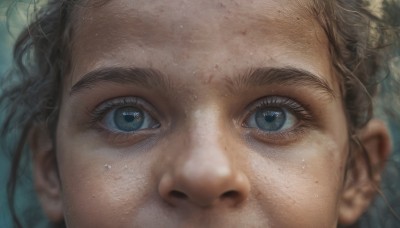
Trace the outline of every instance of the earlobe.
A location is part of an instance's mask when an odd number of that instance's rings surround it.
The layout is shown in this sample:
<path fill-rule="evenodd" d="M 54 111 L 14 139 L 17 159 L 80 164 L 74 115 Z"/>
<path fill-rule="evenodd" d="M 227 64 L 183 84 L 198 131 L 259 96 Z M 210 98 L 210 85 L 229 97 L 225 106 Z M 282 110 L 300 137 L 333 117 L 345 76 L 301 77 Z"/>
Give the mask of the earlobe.
<path fill-rule="evenodd" d="M 33 128 L 30 133 L 29 143 L 32 154 L 33 168 L 33 176 L 36 190 L 39 200 L 44 211 L 48 218 L 53 222 L 60 222 L 63 218 L 63 214 L 61 192 L 61 187 L 57 168 L 56 157 L 53 144 L 47 128 L 43 125 L 38 125 Z"/>
<path fill-rule="evenodd" d="M 391 150 L 389 132 L 387 128 L 383 122 L 374 118 L 364 127 L 357 136 L 360 142 L 365 149 L 365 155 L 360 147 L 357 151 L 352 151 L 352 159 L 349 167 L 341 200 L 339 210 L 339 223 L 343 225 L 349 225 L 355 223 L 358 219 L 366 210 L 372 201 L 378 190 L 383 170 Z"/>

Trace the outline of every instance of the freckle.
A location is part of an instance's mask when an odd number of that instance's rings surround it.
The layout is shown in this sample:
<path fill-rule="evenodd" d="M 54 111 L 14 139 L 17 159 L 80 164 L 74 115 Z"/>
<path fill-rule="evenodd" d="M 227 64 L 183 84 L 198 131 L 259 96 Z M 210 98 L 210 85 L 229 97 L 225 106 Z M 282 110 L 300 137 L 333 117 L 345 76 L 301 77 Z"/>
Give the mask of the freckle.
<path fill-rule="evenodd" d="M 213 73 L 212 75 L 211 73 L 205 82 L 207 84 L 211 83 L 214 77 Z"/>
<path fill-rule="evenodd" d="M 283 11 L 279 10 L 278 9 L 278 13 L 281 13 Z"/>
<path fill-rule="evenodd" d="M 318 180 L 314 182 L 317 184 L 320 182 Z"/>
<path fill-rule="evenodd" d="M 304 173 L 304 169 L 305 170 L 307 165 L 305 163 L 305 159 L 302 159 L 301 163 L 302 161 L 302 169 Z"/>
<path fill-rule="evenodd" d="M 120 180 L 121 178 L 121 176 L 118 176 L 114 177 L 114 180 Z"/>
<path fill-rule="evenodd" d="M 300 18 L 298 17 L 295 18 L 298 20 L 300 20 Z"/>
<path fill-rule="evenodd" d="M 112 166 L 108 164 L 105 164 L 104 166 L 106 170 L 110 170 Z"/>
<path fill-rule="evenodd" d="M 246 36 L 247 34 L 247 30 L 242 31 L 241 32 L 240 31 L 241 35 Z"/>

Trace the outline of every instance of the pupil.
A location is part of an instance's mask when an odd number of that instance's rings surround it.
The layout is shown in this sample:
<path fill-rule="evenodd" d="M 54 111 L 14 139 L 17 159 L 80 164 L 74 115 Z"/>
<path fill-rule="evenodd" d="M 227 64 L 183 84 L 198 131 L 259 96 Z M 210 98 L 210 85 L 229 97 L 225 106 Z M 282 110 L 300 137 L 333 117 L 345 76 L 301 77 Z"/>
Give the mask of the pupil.
<path fill-rule="evenodd" d="M 265 116 L 265 120 L 268 122 L 272 122 L 276 120 L 276 118 L 279 114 L 275 112 L 267 112 Z"/>
<path fill-rule="evenodd" d="M 142 111 L 141 110 L 134 107 L 124 107 L 116 110 L 114 117 L 114 122 L 117 128 L 120 130 L 128 132 L 135 131 L 141 128 L 144 122 L 144 115 Z"/>
<path fill-rule="evenodd" d="M 124 113 L 123 114 L 124 118 L 126 122 L 133 122 L 138 115 L 137 114 L 139 113 L 135 113 L 129 112 L 128 113 L 126 112 Z"/>

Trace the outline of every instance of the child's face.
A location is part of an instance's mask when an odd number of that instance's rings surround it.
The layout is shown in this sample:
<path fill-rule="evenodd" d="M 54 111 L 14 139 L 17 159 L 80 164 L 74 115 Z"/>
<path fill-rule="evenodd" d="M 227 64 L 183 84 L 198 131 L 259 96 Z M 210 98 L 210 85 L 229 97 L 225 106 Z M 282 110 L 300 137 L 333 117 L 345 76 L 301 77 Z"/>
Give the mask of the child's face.
<path fill-rule="evenodd" d="M 333 73 L 327 40 L 322 29 L 307 9 L 307 4 L 299 1 L 240 0 L 200 1 L 172 0 L 167 1 L 123 0 L 112 0 L 103 6 L 83 8 L 75 17 L 72 52 L 72 72 L 66 77 L 57 133 L 57 159 L 62 192 L 63 210 L 67 224 L 72 227 L 286 227 L 334 227 L 337 222 L 349 144 L 342 99 Z"/>

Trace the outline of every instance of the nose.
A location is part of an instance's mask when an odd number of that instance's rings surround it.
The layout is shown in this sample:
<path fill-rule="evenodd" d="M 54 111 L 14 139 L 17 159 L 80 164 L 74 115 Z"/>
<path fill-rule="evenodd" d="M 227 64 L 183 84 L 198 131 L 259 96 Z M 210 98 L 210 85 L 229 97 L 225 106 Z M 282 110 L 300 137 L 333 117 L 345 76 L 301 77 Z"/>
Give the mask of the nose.
<path fill-rule="evenodd" d="M 235 155 L 234 151 L 226 149 L 221 142 L 221 137 L 218 137 L 214 134 L 205 134 L 206 136 L 197 138 L 197 140 L 189 140 L 187 148 L 180 148 L 177 155 L 169 166 L 166 172 L 163 173 L 159 183 L 158 190 L 161 197 L 170 205 L 177 206 L 188 204 L 204 208 L 222 205 L 233 207 L 243 202 L 248 198 L 250 190 L 250 185 L 249 180 L 243 171 L 240 159 Z"/>
<path fill-rule="evenodd" d="M 163 175 L 159 184 L 159 193 L 163 199 L 172 205 L 178 205 L 188 203 L 201 207 L 208 207 L 222 204 L 234 206 L 244 201 L 248 196 L 250 189 L 249 179 L 241 172 L 233 167 L 228 162 L 216 157 L 210 157 L 202 161 L 193 162 L 189 161 L 174 167 L 173 171 Z"/>

